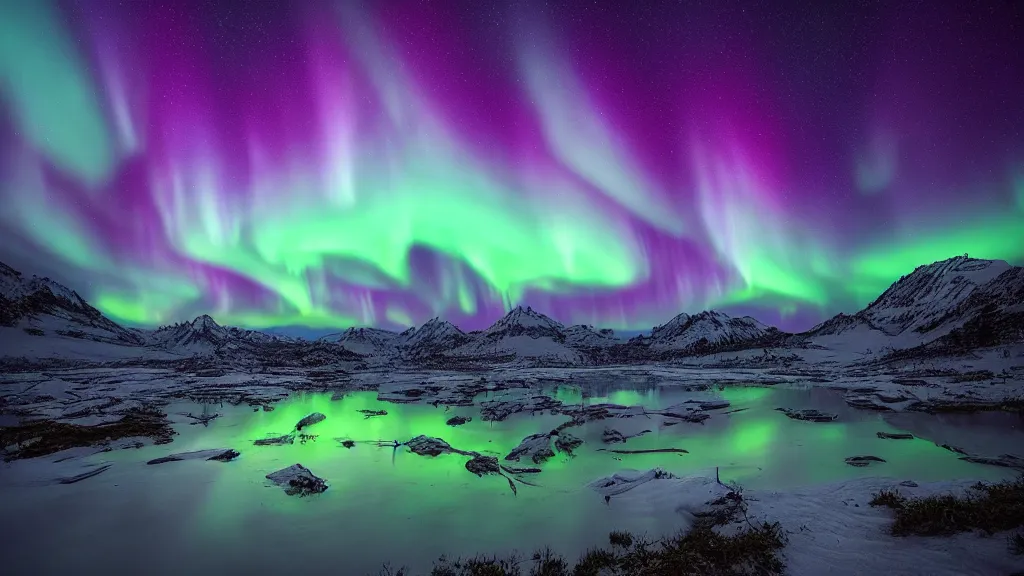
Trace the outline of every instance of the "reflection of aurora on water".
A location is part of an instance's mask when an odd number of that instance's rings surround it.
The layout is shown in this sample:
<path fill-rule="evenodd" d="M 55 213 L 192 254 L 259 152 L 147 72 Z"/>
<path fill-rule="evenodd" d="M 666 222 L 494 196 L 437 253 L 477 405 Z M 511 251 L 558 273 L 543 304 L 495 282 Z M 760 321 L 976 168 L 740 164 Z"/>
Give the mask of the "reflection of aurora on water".
<path fill-rule="evenodd" d="M 384 558 L 413 566 L 427 566 L 441 554 L 459 555 L 528 550 L 550 545 L 571 557 L 604 540 L 613 528 L 656 534 L 677 530 L 680 519 L 673 510 L 655 510 L 642 516 L 604 502 L 585 484 L 625 468 L 647 469 L 659 466 L 677 474 L 712 474 L 718 466 L 723 479 L 751 488 L 781 488 L 877 475 L 925 481 L 958 478 L 998 479 L 1007 476 L 1003 469 L 968 464 L 926 440 L 885 441 L 875 438 L 876 431 L 897 431 L 875 414 L 848 409 L 839 397 L 822 390 L 800 391 L 760 387 L 727 387 L 712 394 L 731 403 L 732 414 L 718 413 L 702 425 L 684 423 L 664 428 L 658 416 L 603 420 L 570 430 L 586 442 L 572 459 L 560 454 L 550 460 L 513 496 L 504 477 L 476 477 L 463 467 L 468 458 L 459 454 L 425 457 L 364 441 L 404 441 L 420 434 L 442 438 L 456 448 L 503 457 L 529 435 L 554 429 L 568 417 L 548 414 L 517 414 L 502 422 L 483 422 L 476 407 L 443 408 L 425 404 L 379 403 L 374 392 L 355 392 L 333 402 L 329 394 L 303 394 L 286 399 L 269 412 L 225 405 L 210 408 L 223 414 L 207 427 L 182 425 L 173 444 L 103 454 L 116 463 L 99 482 L 77 484 L 64 491 L 27 491 L 17 500 L 34 514 L 64 517 L 61 498 L 90 493 L 74 502 L 75 515 L 55 527 L 54 538 L 110 546 L 100 539 L 105 529 L 158 535 L 124 543 L 140 554 L 156 545 L 202 559 L 205 570 L 288 569 L 291 558 L 335 558 L 354 574 L 375 573 Z M 711 396 L 669 387 L 618 390 L 598 387 L 601 395 L 584 398 L 579 387 L 561 386 L 550 391 L 563 402 L 642 404 L 653 409 Z M 263 480 L 266 474 L 299 462 L 327 480 L 330 488 L 318 497 L 289 497 Z M 145 467 L 142 462 L 169 453 L 222 447 L 239 449 L 241 456 L 231 463 L 192 461 Z M 616 446 L 632 449 L 683 448 L 690 453 L 619 455 L 598 451 L 605 426 L 630 435 L 649 428 L 652 432 Z M 282 446 L 254 447 L 254 439 L 287 433 L 310 412 L 322 412 L 328 419 L 305 430 L 317 440 Z M 814 423 L 791 420 L 774 408 L 783 405 L 841 412 L 839 422 Z M 888 460 L 880 466 L 856 469 L 843 463 L 845 456 L 872 454 Z M 455 428 L 444 424 L 453 415 L 473 416 L 473 421 Z M 200 410 L 195 405 L 168 406 L 169 413 Z M 387 416 L 366 418 L 358 410 L 387 410 Z M 358 440 L 356 447 L 344 449 L 336 439 Z M 492 393 L 491 398 L 512 397 L 522 390 Z"/>

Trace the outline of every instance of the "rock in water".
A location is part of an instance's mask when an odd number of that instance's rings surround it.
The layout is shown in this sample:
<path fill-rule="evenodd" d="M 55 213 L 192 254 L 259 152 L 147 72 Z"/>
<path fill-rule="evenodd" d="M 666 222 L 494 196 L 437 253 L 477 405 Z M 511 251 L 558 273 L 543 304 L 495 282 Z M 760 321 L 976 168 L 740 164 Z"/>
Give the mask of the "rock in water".
<path fill-rule="evenodd" d="M 626 435 L 617 430 L 609 428 L 606 428 L 603 432 L 602 437 L 602 441 L 607 444 L 618 443 L 624 443 L 629 439 L 642 436 L 651 432 L 651 430 L 643 430 L 637 433 L 629 435 Z"/>
<path fill-rule="evenodd" d="M 447 420 L 446 424 L 450 426 L 459 426 L 467 423 L 471 421 L 472 417 L 456 416 Z"/>
<path fill-rule="evenodd" d="M 288 495 L 297 495 L 301 497 L 326 491 L 328 487 L 323 479 L 316 476 L 302 465 L 298 463 L 267 475 L 266 478 L 284 489 Z"/>
<path fill-rule="evenodd" d="M 479 476 L 492 473 L 500 473 L 500 469 L 497 458 L 492 456 L 476 455 L 464 464 L 467 470 Z"/>
<path fill-rule="evenodd" d="M 687 402 L 697 404 L 701 409 L 706 411 L 724 409 L 731 406 L 730 402 L 723 400 L 718 400 L 696 401 L 692 400 Z"/>
<path fill-rule="evenodd" d="M 876 435 L 879 439 L 914 439 L 913 434 L 905 433 L 897 433 L 877 432 Z"/>
<path fill-rule="evenodd" d="M 801 409 L 777 408 L 776 410 L 783 412 L 788 417 L 793 419 L 814 422 L 829 422 L 834 421 L 838 418 L 837 414 L 826 413 L 813 409 Z"/>
<path fill-rule="evenodd" d="M 550 446 L 551 442 L 549 434 L 534 434 L 527 437 L 514 449 L 505 457 L 505 460 L 518 462 L 523 457 L 528 457 L 536 464 L 542 463 L 555 455 Z"/>
<path fill-rule="evenodd" d="M 253 445 L 260 446 L 292 444 L 294 444 L 295 434 L 287 434 L 285 435 L 255 440 Z"/>
<path fill-rule="evenodd" d="M 210 457 L 206 460 L 215 461 L 219 461 L 226 462 L 231 461 L 240 456 L 240 452 L 232 449 L 229 449 Z"/>
<path fill-rule="evenodd" d="M 441 439 L 420 435 L 406 442 L 405 445 L 413 452 L 419 455 L 428 456 L 437 456 L 441 454 L 451 453 L 455 450 L 445 441 Z"/>
<path fill-rule="evenodd" d="M 865 455 L 863 456 L 855 456 L 846 458 L 845 462 L 849 465 L 856 467 L 865 467 L 874 462 L 887 462 L 883 459 L 875 456 Z"/>
<path fill-rule="evenodd" d="M 1013 455 L 1005 454 L 998 457 L 972 456 L 963 456 L 959 459 L 969 462 L 1015 469 L 1020 470 L 1024 470 L 1024 459 Z"/>
<path fill-rule="evenodd" d="M 605 443 L 624 443 L 626 440 L 624 435 L 620 432 L 616 430 L 606 428 L 602 434 L 602 441 Z"/>
<path fill-rule="evenodd" d="M 583 444 L 583 440 L 578 438 L 571 434 L 562 432 L 555 441 L 555 447 L 560 451 L 571 455 L 576 448 Z"/>
<path fill-rule="evenodd" d="M 147 461 L 147 465 L 152 465 L 178 461 L 199 459 L 206 460 L 227 462 L 236 458 L 241 454 L 237 451 L 232 449 L 214 449 L 210 450 L 205 450 L 177 453 Z"/>
<path fill-rule="evenodd" d="M 296 425 L 295 429 L 299 431 L 307 427 L 311 426 L 320 422 L 326 419 L 326 416 L 323 414 L 318 412 L 314 412 L 301 419 Z"/>

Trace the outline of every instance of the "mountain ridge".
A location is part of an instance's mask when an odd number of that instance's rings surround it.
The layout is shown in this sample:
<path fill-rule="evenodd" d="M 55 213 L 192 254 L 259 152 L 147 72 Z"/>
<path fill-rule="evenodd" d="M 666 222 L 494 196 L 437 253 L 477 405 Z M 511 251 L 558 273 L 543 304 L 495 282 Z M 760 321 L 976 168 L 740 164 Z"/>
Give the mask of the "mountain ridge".
<path fill-rule="evenodd" d="M 1024 339 L 1024 268 L 1001 261 L 957 257 L 917 267 L 893 283 L 865 308 L 852 314 L 840 313 L 804 332 L 791 335 L 748 316 L 737 317 L 715 310 L 679 314 L 645 334 L 622 340 L 614 332 L 585 325 L 566 326 L 529 306 L 516 306 L 484 330 L 465 332 L 440 316 L 401 332 L 356 326 L 311 341 L 219 324 L 209 315 L 151 330 L 125 328 L 103 315 L 74 291 L 47 278 L 29 277 L 0 262 L 0 325 L 22 328 L 31 335 L 44 331 L 43 324 L 57 328 L 56 334 L 132 346 L 145 346 L 189 354 L 220 354 L 274 345 L 307 346 L 321 343 L 321 354 L 337 346 L 352 355 L 387 363 L 407 361 L 516 358 L 570 364 L 655 361 L 756 348 L 844 345 L 879 350 L 914 350 L 924 347 L 951 349 L 987 346 Z"/>

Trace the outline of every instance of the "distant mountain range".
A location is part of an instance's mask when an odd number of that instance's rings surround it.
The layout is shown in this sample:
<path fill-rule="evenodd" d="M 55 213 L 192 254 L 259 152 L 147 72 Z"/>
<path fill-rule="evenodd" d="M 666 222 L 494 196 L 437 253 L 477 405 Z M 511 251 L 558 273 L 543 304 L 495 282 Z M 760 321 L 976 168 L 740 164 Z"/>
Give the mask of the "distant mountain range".
<path fill-rule="evenodd" d="M 531 308 L 516 307 L 484 331 L 465 332 L 439 317 L 401 333 L 373 328 L 352 328 L 311 340 L 221 325 L 209 316 L 153 330 L 124 328 L 106 317 L 75 292 L 51 280 L 26 276 L 0 263 L 0 325 L 21 331 L 21 338 L 48 337 L 75 338 L 123 346 L 152 348 L 187 356 L 212 355 L 230 359 L 233 355 L 286 353 L 293 361 L 318 366 L 339 358 L 371 364 L 411 363 L 442 366 L 465 362 L 486 363 L 516 361 L 573 365 L 644 362 L 763 348 L 824 348 L 878 354 L 943 353 L 1024 341 L 1024 269 L 1002 262 L 959 257 L 920 267 L 900 279 L 863 310 L 851 315 L 840 314 L 804 333 L 788 334 L 748 316 L 735 317 L 713 310 L 691 315 L 682 313 L 649 332 L 626 339 L 611 330 L 584 325 L 566 326 Z"/>

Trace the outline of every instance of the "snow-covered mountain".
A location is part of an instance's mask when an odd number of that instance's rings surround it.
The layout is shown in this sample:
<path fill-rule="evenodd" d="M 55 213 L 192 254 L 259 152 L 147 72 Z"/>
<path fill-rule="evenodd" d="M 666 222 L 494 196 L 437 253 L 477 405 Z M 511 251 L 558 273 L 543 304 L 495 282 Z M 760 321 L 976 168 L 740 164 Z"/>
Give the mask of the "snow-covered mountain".
<path fill-rule="evenodd" d="M 278 342 L 289 342 L 294 340 L 288 337 L 235 327 L 221 326 L 210 315 L 201 315 L 193 320 L 162 327 L 144 334 L 146 340 L 146 344 L 176 352 L 189 353 L 201 353 L 227 346 L 271 344 Z"/>
<path fill-rule="evenodd" d="M 600 348 L 623 344 L 623 340 L 619 339 L 611 329 L 596 329 L 592 326 L 588 325 L 574 325 L 565 329 L 566 345 L 575 348 Z"/>
<path fill-rule="evenodd" d="M 1003 261 L 973 259 L 963 256 L 921 266 L 894 283 L 866 308 L 852 315 L 840 314 L 820 324 L 804 334 L 813 343 L 833 347 L 853 347 L 861 349 L 905 349 L 941 340 L 952 344 L 954 339 L 966 346 L 988 345 L 1014 338 L 1024 315 L 1024 268 L 1012 266 Z M 995 330 L 995 334 L 973 334 L 978 331 Z"/>
<path fill-rule="evenodd" d="M 514 356 L 521 359 L 528 358 L 559 362 L 580 363 L 585 361 L 585 356 L 567 344 L 566 327 L 547 316 L 528 307 L 517 306 L 483 332 L 469 333 L 470 341 L 451 352 L 452 356 Z"/>
<path fill-rule="evenodd" d="M 401 334 L 383 329 L 362 327 L 358 328 L 353 327 L 346 330 L 340 334 L 324 336 L 321 340 L 338 343 L 351 352 L 370 357 L 392 357 L 398 353 L 398 345 L 402 342 Z"/>
<path fill-rule="evenodd" d="M 561 324 L 547 316 L 534 310 L 530 307 L 517 306 L 483 332 L 485 336 L 491 339 L 502 338 L 509 338 L 519 336 L 528 336 L 532 338 L 546 337 L 561 342 L 565 341 L 565 327 Z"/>
<path fill-rule="evenodd" d="M 443 355 L 467 343 L 471 339 L 468 335 L 451 323 L 436 317 L 429 320 L 418 329 L 411 329 L 404 332 L 400 335 L 400 346 L 407 357 L 417 358 L 427 356 Z"/>
<path fill-rule="evenodd" d="M 784 345 L 819 347 L 867 354 L 926 347 L 930 350 L 961 350 L 1024 341 L 1024 269 L 1001 262 L 959 257 L 920 267 L 897 281 L 861 312 L 838 315 L 799 335 L 786 335 L 749 317 L 733 317 L 718 311 L 679 315 L 646 333 L 624 341 L 612 332 L 585 325 L 566 326 L 529 307 L 516 307 L 485 330 L 467 333 L 443 319 L 433 318 L 420 327 L 399 333 L 375 328 L 353 328 L 312 341 L 220 325 L 209 315 L 154 330 L 125 329 L 105 316 L 70 289 L 46 278 L 27 277 L 0 263 L 0 315 L 5 353 L 48 346 L 38 336 L 52 336 L 67 344 L 90 340 L 116 348 L 185 355 L 213 355 L 222 359 L 241 358 L 264 362 L 285 361 L 306 365 L 325 365 L 338 360 L 392 365 L 404 361 L 495 360 L 515 357 L 519 360 L 576 364 L 648 362 L 725 351 Z"/>
<path fill-rule="evenodd" d="M 142 345 L 144 340 L 134 331 L 124 328 L 90 305 L 74 291 L 48 278 L 26 277 L 16 270 L 0 262 L 0 326 L 21 328 L 26 334 L 35 336 L 52 335 L 128 345 Z"/>
<path fill-rule="evenodd" d="M 890 336 L 897 336 L 909 331 L 923 332 L 928 330 L 951 310 L 967 299 L 975 291 L 1011 268 L 1006 262 L 955 257 L 951 259 L 919 267 L 909 274 L 902 277 L 857 315 L 869 322 L 872 326 Z"/>
<path fill-rule="evenodd" d="M 748 316 L 734 318 L 722 312 L 712 310 L 690 315 L 684 313 L 678 315 L 668 322 L 653 329 L 650 335 L 642 335 L 630 340 L 630 344 L 646 346 L 653 350 L 667 350 L 703 353 L 718 349 L 748 345 L 755 346 L 777 331 Z"/>

